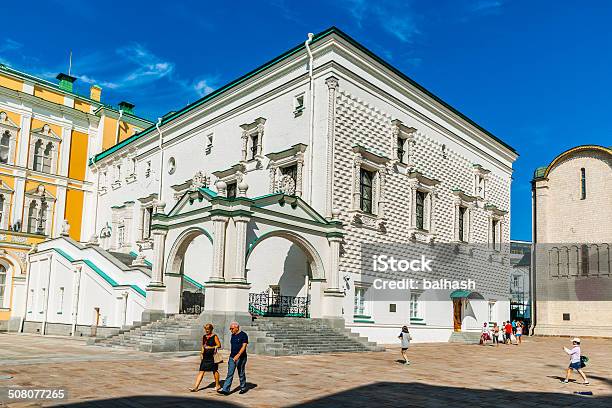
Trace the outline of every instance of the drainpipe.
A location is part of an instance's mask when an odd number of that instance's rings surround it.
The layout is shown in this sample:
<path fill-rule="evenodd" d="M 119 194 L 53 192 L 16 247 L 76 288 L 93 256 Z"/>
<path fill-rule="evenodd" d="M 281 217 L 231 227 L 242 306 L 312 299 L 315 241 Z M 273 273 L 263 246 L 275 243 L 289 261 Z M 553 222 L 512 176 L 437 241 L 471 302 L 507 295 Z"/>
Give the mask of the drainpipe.
<path fill-rule="evenodd" d="M 314 99 L 313 76 L 313 55 L 310 46 L 314 36 L 314 33 L 308 33 L 308 38 L 304 44 L 309 57 L 308 67 L 309 69 L 309 96 L 310 101 L 309 114 L 309 166 L 308 175 L 309 173 L 308 181 L 308 201 L 311 206 L 312 204 L 313 172 L 314 146 Z"/>
<path fill-rule="evenodd" d="M 71 336 L 76 336 L 77 327 L 78 321 L 78 308 L 80 293 L 80 284 L 82 271 L 82 267 L 83 266 L 79 265 L 75 267 L 75 280 L 73 284 L 73 290 L 72 321 Z"/>
<path fill-rule="evenodd" d="M 119 115 L 117 120 L 116 133 L 115 141 L 115 145 L 118 144 L 119 140 L 119 134 L 120 122 L 123 114 L 123 110 L 121 108 L 119 111 Z"/>
<path fill-rule="evenodd" d="M 155 124 L 159 137 L 160 160 L 159 171 L 159 185 L 158 202 L 162 202 L 163 172 L 164 159 L 163 154 L 163 138 L 162 133 L 160 129 L 161 121 L 162 123 L 162 118 L 158 118 L 156 125 Z"/>
<path fill-rule="evenodd" d="M 99 167 L 94 160 L 93 165 L 94 171 L 96 171 L 97 176 L 95 188 L 95 195 L 94 218 L 94 230 L 91 236 L 90 241 L 92 243 L 98 243 L 97 228 L 97 220 L 98 216 L 97 212 L 98 210 L 99 196 L 99 192 L 100 176 Z"/>

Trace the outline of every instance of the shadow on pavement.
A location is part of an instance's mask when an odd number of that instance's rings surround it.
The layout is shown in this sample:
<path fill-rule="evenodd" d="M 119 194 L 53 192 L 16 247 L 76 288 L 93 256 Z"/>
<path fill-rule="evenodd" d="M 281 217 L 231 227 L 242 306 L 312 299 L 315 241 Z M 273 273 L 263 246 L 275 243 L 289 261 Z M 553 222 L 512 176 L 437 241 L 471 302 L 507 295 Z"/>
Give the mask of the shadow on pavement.
<path fill-rule="evenodd" d="M 575 387 L 559 384 L 559 393 L 535 392 L 518 392 L 499 389 L 487 390 L 437 386 L 418 383 L 403 383 L 381 382 L 329 395 L 306 403 L 291 405 L 292 408 L 335 407 L 359 405 L 370 407 L 460 407 L 505 406 L 519 405 L 524 406 L 558 407 L 575 406 L 604 407 L 608 408 L 612 406 L 612 396 L 589 396 L 573 395 Z M 229 408 L 247 405 L 252 406 L 258 404 L 269 406 L 280 406 L 269 400 L 259 400 L 256 393 L 228 396 L 221 400 L 217 399 L 161 396 L 139 396 L 93 401 L 61 405 L 72 408 L 81 407 L 114 408 L 127 407 L 180 407 L 184 408 L 195 407 L 225 407 Z M 589 392 L 588 386 L 579 391 Z"/>

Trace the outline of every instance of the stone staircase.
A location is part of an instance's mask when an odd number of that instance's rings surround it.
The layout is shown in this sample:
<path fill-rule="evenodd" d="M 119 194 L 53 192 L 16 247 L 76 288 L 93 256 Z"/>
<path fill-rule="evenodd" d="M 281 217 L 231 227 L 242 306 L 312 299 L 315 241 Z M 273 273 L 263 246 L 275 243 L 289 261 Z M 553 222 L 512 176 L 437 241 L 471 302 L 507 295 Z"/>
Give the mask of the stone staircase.
<path fill-rule="evenodd" d="M 449 340 L 450 343 L 475 344 L 479 344 L 481 332 L 463 332 L 453 332 Z"/>
<path fill-rule="evenodd" d="M 253 353 L 276 356 L 285 355 L 312 354 L 346 352 L 384 351 L 384 348 L 356 333 L 352 333 L 349 329 L 332 327 L 327 320 L 284 317 L 257 317 L 249 327 L 242 327 L 249 336 L 253 345 L 251 349 Z"/>
<path fill-rule="evenodd" d="M 200 346 L 202 334 L 202 326 L 197 321 L 198 315 L 184 315 L 179 314 L 169 316 L 157 321 L 146 324 L 142 324 L 137 322 L 132 326 L 125 329 L 121 330 L 117 334 L 104 338 L 95 338 L 88 340 L 88 344 L 102 346 L 118 348 L 127 348 L 150 352 L 179 351 L 191 351 L 200 350 Z"/>
<path fill-rule="evenodd" d="M 383 347 L 343 327 L 333 327 L 327 320 L 319 319 L 258 317 L 250 323 L 241 327 L 249 336 L 249 353 L 275 356 L 288 355 L 351 352 L 384 351 Z M 183 351 L 199 351 L 203 333 L 202 324 L 198 323 L 198 315 L 172 315 L 157 321 L 146 324 L 137 323 L 133 326 L 122 330 L 117 334 L 104 338 L 89 339 L 88 344 L 108 347 L 133 349 L 148 352 Z M 227 339 L 223 345 L 224 349 L 230 349 Z"/>

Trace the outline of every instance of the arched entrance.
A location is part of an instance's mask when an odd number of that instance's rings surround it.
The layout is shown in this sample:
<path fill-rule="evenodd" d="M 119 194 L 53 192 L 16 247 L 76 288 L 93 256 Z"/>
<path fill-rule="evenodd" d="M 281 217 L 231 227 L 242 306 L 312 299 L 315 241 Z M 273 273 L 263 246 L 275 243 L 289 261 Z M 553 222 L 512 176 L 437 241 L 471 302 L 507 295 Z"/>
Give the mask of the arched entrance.
<path fill-rule="evenodd" d="M 319 281 L 324 280 L 324 270 L 321 258 L 314 247 L 302 236 L 295 232 L 283 230 L 277 230 L 262 235 L 254 240 L 247 249 L 246 270 L 247 280 L 252 283 L 249 295 L 249 310 L 252 315 L 267 316 L 309 317 L 312 298 L 312 280 Z"/>
<path fill-rule="evenodd" d="M 210 278 L 212 263 L 212 237 L 205 229 L 198 227 L 193 227 L 182 232 L 177 238 L 170 252 L 166 268 L 165 281 L 168 288 L 168 307 L 176 313 L 187 314 L 199 314 L 204 310 L 205 298 L 205 290 L 204 283 Z"/>

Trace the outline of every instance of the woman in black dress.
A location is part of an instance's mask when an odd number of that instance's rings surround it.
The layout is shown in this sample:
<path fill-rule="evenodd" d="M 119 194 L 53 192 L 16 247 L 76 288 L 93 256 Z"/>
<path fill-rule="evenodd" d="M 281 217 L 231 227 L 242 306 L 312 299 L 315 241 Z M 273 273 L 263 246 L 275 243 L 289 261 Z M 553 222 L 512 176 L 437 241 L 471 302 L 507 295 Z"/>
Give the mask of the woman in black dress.
<path fill-rule="evenodd" d="M 205 373 L 212 371 L 214 376 L 215 384 L 215 388 L 217 391 L 221 388 L 219 381 L 218 363 L 214 363 L 214 356 L 218 351 L 221 346 L 220 341 L 217 335 L 213 333 L 213 325 L 209 323 L 204 326 L 205 334 L 202 340 L 202 344 L 201 355 L 202 359 L 200 365 L 199 372 L 196 378 L 195 386 L 189 390 L 192 392 L 198 391 L 199 387 Z"/>

